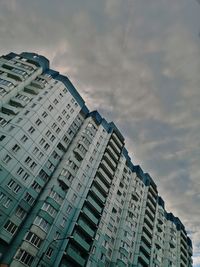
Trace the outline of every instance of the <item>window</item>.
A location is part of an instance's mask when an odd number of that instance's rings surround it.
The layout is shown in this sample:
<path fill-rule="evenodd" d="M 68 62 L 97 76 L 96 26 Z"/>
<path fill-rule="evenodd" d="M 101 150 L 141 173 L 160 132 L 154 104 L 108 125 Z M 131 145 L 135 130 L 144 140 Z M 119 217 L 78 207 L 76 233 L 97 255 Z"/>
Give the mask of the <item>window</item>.
<path fill-rule="evenodd" d="M 15 259 L 27 265 L 27 266 L 31 266 L 32 263 L 34 259 L 34 257 L 26 251 L 21 249 L 19 249 L 16 254 L 15 257 Z"/>
<path fill-rule="evenodd" d="M 3 141 L 4 140 L 6 136 L 5 135 L 1 135 L 0 137 L 0 141 Z"/>
<path fill-rule="evenodd" d="M 23 219 L 25 217 L 26 213 L 26 212 L 22 207 L 18 206 L 16 210 L 15 215 L 21 219 Z"/>
<path fill-rule="evenodd" d="M 49 258 L 51 258 L 53 252 L 53 248 L 49 247 L 46 252 L 46 256 Z"/>
<path fill-rule="evenodd" d="M 80 191 L 80 190 L 82 186 L 79 182 L 76 189 L 78 190 L 76 191 Z"/>
<path fill-rule="evenodd" d="M 50 193 L 50 197 L 54 199 L 57 203 L 62 204 L 63 200 L 63 199 L 56 191 L 52 190 Z"/>
<path fill-rule="evenodd" d="M 28 130 L 28 131 L 31 135 L 35 130 L 34 127 L 31 126 Z"/>
<path fill-rule="evenodd" d="M 25 163 L 28 164 L 32 161 L 30 157 L 29 156 L 25 159 Z"/>
<path fill-rule="evenodd" d="M 33 150 L 33 154 L 39 153 L 38 152 L 39 150 L 36 146 Z"/>
<path fill-rule="evenodd" d="M 35 123 L 35 124 L 39 126 L 42 122 L 40 119 L 37 119 Z"/>
<path fill-rule="evenodd" d="M 53 110 L 53 106 L 51 105 L 49 105 L 48 110 L 51 111 Z"/>
<path fill-rule="evenodd" d="M 72 209 L 72 206 L 69 205 L 67 208 L 66 213 L 69 214 Z"/>
<path fill-rule="evenodd" d="M 62 117 L 60 116 L 58 116 L 57 120 L 59 123 L 62 119 Z"/>
<path fill-rule="evenodd" d="M 38 237 L 35 233 L 29 232 L 28 232 L 25 238 L 25 240 L 29 241 L 29 242 L 38 248 L 40 248 L 42 241 L 42 239 Z"/>
<path fill-rule="evenodd" d="M 74 202 L 75 202 L 77 198 L 76 194 L 73 194 L 71 201 Z"/>
<path fill-rule="evenodd" d="M 64 109 L 62 112 L 63 116 L 64 115 L 66 114 L 66 110 Z"/>
<path fill-rule="evenodd" d="M 57 212 L 55 208 L 52 208 L 54 207 L 47 203 L 44 203 L 42 207 L 43 210 L 47 211 L 47 213 L 49 213 L 52 217 L 56 217 L 55 216 Z"/>
<path fill-rule="evenodd" d="M 16 153 L 20 148 L 20 146 L 16 144 L 15 144 L 12 149 L 12 151 Z"/>
<path fill-rule="evenodd" d="M 28 193 L 27 192 L 24 198 L 25 202 L 26 200 L 28 204 L 29 203 L 31 206 L 33 204 L 35 199 Z"/>
<path fill-rule="evenodd" d="M 55 98 L 53 102 L 56 106 L 58 104 L 58 100 L 56 99 Z"/>
<path fill-rule="evenodd" d="M 45 144 L 44 149 L 47 150 L 49 150 L 47 149 L 51 146 L 49 144 Z"/>
<path fill-rule="evenodd" d="M 62 122 L 61 122 L 62 127 L 63 126 L 67 123 L 63 120 Z"/>
<path fill-rule="evenodd" d="M 55 136 L 53 134 L 50 139 L 50 141 L 54 142 L 53 141 L 55 140 Z"/>
<path fill-rule="evenodd" d="M 3 160 L 3 162 L 7 164 L 9 162 L 10 162 L 12 158 L 8 155 L 6 155 Z"/>
<path fill-rule="evenodd" d="M 18 193 L 20 190 L 21 188 L 22 187 L 17 184 L 14 188 L 13 191 L 14 193 Z"/>
<path fill-rule="evenodd" d="M 31 186 L 35 191 L 39 193 L 41 190 L 42 188 L 35 180 Z"/>
<path fill-rule="evenodd" d="M 13 179 L 11 179 L 8 183 L 7 185 L 9 188 L 10 190 L 14 185 L 15 183 Z"/>
<path fill-rule="evenodd" d="M 30 167 L 33 171 L 37 165 L 34 161 L 30 166 Z"/>
<path fill-rule="evenodd" d="M 42 117 L 45 118 L 48 116 L 47 112 L 44 111 L 42 114 Z"/>
<path fill-rule="evenodd" d="M 54 240 L 57 240 L 60 236 L 60 234 L 57 230 L 54 236 Z"/>
<path fill-rule="evenodd" d="M 25 173 L 22 179 L 25 181 L 26 181 L 29 176 L 29 174 L 27 173 Z"/>
<path fill-rule="evenodd" d="M 38 159 L 41 159 L 44 155 L 41 151 L 38 156 Z"/>
<path fill-rule="evenodd" d="M 7 198 L 4 204 L 2 205 L 6 208 L 8 208 L 10 205 L 12 201 L 10 198 Z"/>
<path fill-rule="evenodd" d="M 49 228 L 49 224 L 46 220 L 39 216 L 37 216 L 34 221 L 35 226 L 36 225 L 46 232 L 47 232 Z"/>
<path fill-rule="evenodd" d="M 2 201 L 4 199 L 5 195 L 3 192 L 0 192 L 0 201 Z"/>
<path fill-rule="evenodd" d="M 59 132 L 60 134 L 61 129 L 58 127 L 56 130 L 57 135 Z"/>
<path fill-rule="evenodd" d="M 57 127 L 56 123 L 53 123 L 51 127 L 54 129 L 55 129 L 56 125 Z"/>
<path fill-rule="evenodd" d="M 8 220 L 4 226 L 5 230 L 12 234 L 13 235 L 16 231 L 18 227 L 17 228 L 17 224 L 16 226 L 12 221 Z"/>
<path fill-rule="evenodd" d="M 48 138 L 51 134 L 50 130 L 48 130 L 45 135 L 46 135 Z"/>
<path fill-rule="evenodd" d="M 1 126 L 5 126 L 7 123 L 7 121 L 3 118 L 0 117 L 0 124 Z"/>
<path fill-rule="evenodd" d="M 43 145 L 45 143 L 45 139 L 43 137 L 39 142 L 40 145 Z"/>
<path fill-rule="evenodd" d="M 21 139 L 21 140 L 24 144 L 28 139 L 28 137 L 24 135 L 23 135 Z"/>
<path fill-rule="evenodd" d="M 24 112 L 25 117 L 30 111 L 28 110 L 27 110 Z"/>
<path fill-rule="evenodd" d="M 63 217 L 60 225 L 63 227 L 64 227 L 66 222 L 66 218 L 64 217 Z"/>

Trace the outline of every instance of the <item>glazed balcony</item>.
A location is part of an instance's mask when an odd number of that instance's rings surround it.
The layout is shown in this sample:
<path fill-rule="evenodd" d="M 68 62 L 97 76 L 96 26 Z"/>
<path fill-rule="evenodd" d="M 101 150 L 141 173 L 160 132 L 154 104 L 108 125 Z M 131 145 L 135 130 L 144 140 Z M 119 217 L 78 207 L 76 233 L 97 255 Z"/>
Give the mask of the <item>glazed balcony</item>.
<path fill-rule="evenodd" d="M 73 247 L 68 247 L 66 252 L 67 256 L 73 260 L 76 264 L 75 266 L 81 266 L 81 267 L 85 266 L 85 264 L 86 260 L 76 251 L 78 250 L 74 250 Z"/>
<path fill-rule="evenodd" d="M 98 173 L 103 181 L 104 182 L 108 185 L 112 184 L 111 183 L 111 180 L 102 168 L 101 167 L 98 169 Z"/>

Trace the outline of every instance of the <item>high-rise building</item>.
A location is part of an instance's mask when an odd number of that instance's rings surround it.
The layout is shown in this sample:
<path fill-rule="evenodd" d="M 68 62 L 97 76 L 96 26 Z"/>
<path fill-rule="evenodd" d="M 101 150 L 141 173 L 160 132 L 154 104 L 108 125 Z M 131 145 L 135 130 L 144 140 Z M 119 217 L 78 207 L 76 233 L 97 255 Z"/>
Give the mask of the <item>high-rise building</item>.
<path fill-rule="evenodd" d="M 30 266 L 67 267 L 109 267 L 149 267 L 188 267 L 192 266 L 192 244 L 181 221 L 171 213 L 167 213 L 163 200 L 158 194 L 156 185 L 151 177 L 138 166 L 133 165 L 124 144 L 124 138 L 114 123 L 108 123 L 97 111 L 89 112 L 83 100 L 67 77 L 61 75 L 56 71 L 49 69 L 49 62 L 45 57 L 30 53 L 23 53 L 19 55 L 12 53 L 0 58 L 0 266 L 21 267 Z"/>

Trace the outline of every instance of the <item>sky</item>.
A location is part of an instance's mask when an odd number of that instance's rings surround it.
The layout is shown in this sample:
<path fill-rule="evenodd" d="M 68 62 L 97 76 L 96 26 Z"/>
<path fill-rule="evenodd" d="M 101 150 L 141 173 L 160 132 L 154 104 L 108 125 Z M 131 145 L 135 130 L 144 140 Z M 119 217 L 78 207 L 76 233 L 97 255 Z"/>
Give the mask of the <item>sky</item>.
<path fill-rule="evenodd" d="M 166 208 L 180 218 L 193 241 L 194 257 L 194 267 L 200 266 L 200 149 L 200 107 L 199 103 L 200 97 L 200 1 L 196 0 L 75 0 L 0 0 L 0 54 L 6 54 L 12 51 L 18 53 L 25 51 L 38 53 L 46 56 L 51 61 L 51 68 L 55 69 L 68 76 L 84 99 L 90 110 L 96 109 L 109 121 L 113 120 L 126 138 L 126 146 L 130 153 L 133 163 L 140 165 L 144 171 L 149 173 L 156 182 L 160 194 L 166 202 Z"/>

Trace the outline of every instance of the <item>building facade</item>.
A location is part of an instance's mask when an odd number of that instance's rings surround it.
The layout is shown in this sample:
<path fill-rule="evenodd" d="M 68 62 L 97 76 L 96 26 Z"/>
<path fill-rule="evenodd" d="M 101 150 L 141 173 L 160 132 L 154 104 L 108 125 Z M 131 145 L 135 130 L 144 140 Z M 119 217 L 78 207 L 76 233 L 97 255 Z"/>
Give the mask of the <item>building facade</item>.
<path fill-rule="evenodd" d="M 101 267 L 144 267 L 148 266 L 155 267 L 192 267 L 192 243 L 179 219 L 166 211 L 163 199 L 158 194 L 157 187 L 150 175 L 143 172 L 140 167 L 133 164 L 124 145 L 124 138 L 113 122 L 109 123 L 96 111 L 90 112 L 82 99 L 68 78 L 49 68 L 49 62 L 45 57 L 32 53 L 23 53 L 19 55 L 12 53 L 0 58 L 0 266 L 21 267 L 27 266 L 70 267 Z"/>

